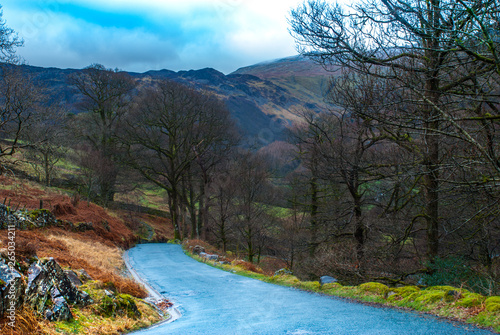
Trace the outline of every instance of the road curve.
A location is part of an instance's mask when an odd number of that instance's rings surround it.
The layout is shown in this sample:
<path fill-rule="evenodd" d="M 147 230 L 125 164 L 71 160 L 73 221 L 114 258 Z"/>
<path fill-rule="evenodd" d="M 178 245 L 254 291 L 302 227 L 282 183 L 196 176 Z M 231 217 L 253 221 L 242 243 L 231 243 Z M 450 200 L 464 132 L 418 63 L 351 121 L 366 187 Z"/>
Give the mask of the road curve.
<path fill-rule="evenodd" d="M 185 255 L 179 245 L 163 244 L 144 244 L 131 249 L 128 253 L 130 264 L 144 280 L 157 291 L 174 302 L 182 315 L 177 321 L 133 333 L 138 335 L 183 334 L 215 334 L 219 335 L 232 334 L 238 335 L 255 334 L 261 335 L 296 334 L 330 334 L 341 335 L 354 334 L 413 335 L 448 334 L 452 335 L 469 334 L 495 334 L 488 331 L 461 324 L 456 324 L 432 317 L 390 309 L 371 307 L 338 299 L 279 286 L 232 274 L 198 262 Z"/>

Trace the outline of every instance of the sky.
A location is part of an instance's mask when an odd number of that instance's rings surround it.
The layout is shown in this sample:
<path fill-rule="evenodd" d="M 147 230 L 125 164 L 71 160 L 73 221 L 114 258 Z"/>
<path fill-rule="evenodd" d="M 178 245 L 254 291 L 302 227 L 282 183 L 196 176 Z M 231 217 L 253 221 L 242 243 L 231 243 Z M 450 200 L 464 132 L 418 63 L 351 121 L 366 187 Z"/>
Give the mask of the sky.
<path fill-rule="evenodd" d="M 211 67 L 227 74 L 239 68 L 261 62 L 296 55 L 295 43 L 288 31 L 287 17 L 291 8 L 297 7 L 304 0 L 16 0 L 0 0 L 3 10 L 3 17 L 8 27 L 14 29 L 24 41 L 24 47 L 17 49 L 17 54 L 25 59 L 28 65 L 64 68 L 82 68 L 98 62 L 108 68 L 116 68 L 127 71 L 141 72 L 164 69 L 177 71 Z"/>

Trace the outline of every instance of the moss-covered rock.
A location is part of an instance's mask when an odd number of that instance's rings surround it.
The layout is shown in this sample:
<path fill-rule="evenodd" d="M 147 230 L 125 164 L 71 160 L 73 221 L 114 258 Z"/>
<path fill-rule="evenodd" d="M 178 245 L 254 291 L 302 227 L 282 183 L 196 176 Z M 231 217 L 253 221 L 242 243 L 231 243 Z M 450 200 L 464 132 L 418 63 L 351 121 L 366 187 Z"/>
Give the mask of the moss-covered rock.
<path fill-rule="evenodd" d="M 500 311 L 500 304 L 494 303 L 493 303 L 486 306 L 486 310 L 490 312 L 496 312 Z"/>
<path fill-rule="evenodd" d="M 93 230 L 94 230 L 94 223 L 92 222 L 79 222 L 75 224 L 74 223 L 73 231 L 82 232 Z"/>
<path fill-rule="evenodd" d="M 463 298 L 458 301 L 457 304 L 458 306 L 470 308 L 471 307 L 479 306 L 480 305 L 485 301 L 486 297 L 476 293 L 464 293 Z"/>
<path fill-rule="evenodd" d="M 489 297 L 484 301 L 485 305 L 492 304 L 492 303 L 496 303 L 500 304 L 500 296 L 492 296 L 490 297 Z"/>
<path fill-rule="evenodd" d="M 405 304 L 409 302 L 415 301 L 421 294 L 420 291 L 416 291 L 416 292 L 411 293 L 401 300 L 402 303 Z"/>
<path fill-rule="evenodd" d="M 104 295 L 100 301 L 97 307 L 99 314 L 105 317 L 125 316 L 136 319 L 140 317 L 141 313 L 138 309 L 135 303 L 134 298 L 129 295 L 125 294 L 121 294 L 114 296 L 110 296 Z"/>
<path fill-rule="evenodd" d="M 287 268 L 282 268 L 278 270 L 274 273 L 275 276 L 286 275 L 293 275 L 293 272 Z"/>
<path fill-rule="evenodd" d="M 463 298 L 463 296 L 462 292 L 459 291 L 461 290 L 451 290 L 446 292 L 445 291 L 444 299 L 445 301 L 450 302 L 456 301 Z"/>
<path fill-rule="evenodd" d="M 421 291 L 420 290 L 420 288 L 416 286 L 405 286 L 403 287 L 397 288 L 396 291 L 399 294 L 403 297 L 406 297 L 413 293 Z"/>
<path fill-rule="evenodd" d="M 360 289 L 364 291 L 381 295 L 385 295 L 389 290 L 388 286 L 385 285 L 380 283 L 374 282 L 370 282 L 359 285 L 359 289 Z"/>
<path fill-rule="evenodd" d="M 450 286 L 433 286 L 426 288 L 425 291 L 441 291 L 445 292 L 452 291 L 456 291 L 457 289 L 457 288 Z"/>
<path fill-rule="evenodd" d="M 56 219 L 52 212 L 47 209 L 37 209 L 29 212 L 28 215 L 33 222 L 36 223 L 41 226 L 52 225 L 56 223 Z"/>
<path fill-rule="evenodd" d="M 437 290 L 423 290 L 425 291 L 421 291 L 420 295 L 416 297 L 414 301 L 420 303 L 426 304 L 430 304 L 435 303 L 444 299 L 446 293 L 445 291 Z"/>
<path fill-rule="evenodd" d="M 404 286 L 402 287 L 397 288 L 390 290 L 387 294 L 387 299 L 389 302 L 393 302 L 399 300 L 401 300 L 411 295 L 420 291 L 420 288 L 416 286 Z M 394 294 L 389 294 L 392 292 Z"/>
<path fill-rule="evenodd" d="M 493 296 L 488 298 L 484 301 L 485 307 L 485 309 L 490 312 L 495 312 L 500 311 L 500 297 L 498 296 Z"/>
<path fill-rule="evenodd" d="M 300 280 L 296 277 L 292 275 L 290 275 L 284 274 L 286 275 L 277 276 L 276 281 L 283 285 L 287 286 L 291 286 L 296 287 L 300 284 Z"/>
<path fill-rule="evenodd" d="M 321 284 L 317 281 L 307 281 L 305 282 L 300 282 L 299 286 L 301 289 L 313 291 L 319 291 L 321 288 Z"/>
<path fill-rule="evenodd" d="M 15 226 L 18 230 L 24 230 L 57 225 L 60 223 L 55 217 L 53 213 L 46 209 L 40 209 L 29 211 L 24 209 L 20 210 L 13 211 L 8 207 L 4 205 L 0 204 L 0 229 L 4 229 L 11 225 Z"/>

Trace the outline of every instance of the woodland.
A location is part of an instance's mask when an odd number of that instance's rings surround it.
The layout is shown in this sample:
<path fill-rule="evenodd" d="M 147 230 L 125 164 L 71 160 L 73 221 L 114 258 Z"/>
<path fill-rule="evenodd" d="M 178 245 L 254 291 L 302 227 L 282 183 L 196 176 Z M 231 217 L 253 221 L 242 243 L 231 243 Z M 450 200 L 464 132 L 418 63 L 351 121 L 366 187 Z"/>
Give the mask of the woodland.
<path fill-rule="evenodd" d="M 116 205 L 116 196 L 148 185 L 164 192 L 175 239 L 202 239 L 221 249 L 242 255 L 250 262 L 259 263 L 263 256 L 279 257 L 299 278 L 314 279 L 327 274 L 351 285 L 374 280 L 391 284 L 452 285 L 485 294 L 499 294 L 500 223 L 499 218 L 500 149 L 498 140 L 500 71 L 499 1 L 491 0 L 471 1 L 463 0 L 367 0 L 348 9 L 322 1 L 309 1 L 290 12 L 290 29 L 302 55 L 309 57 L 334 73 L 325 96 L 329 108 L 320 113 L 304 108 L 295 112 L 298 119 L 285 130 L 287 141 L 278 141 L 261 148 L 242 145 L 242 133 L 219 96 L 172 81 L 160 80 L 140 83 L 127 73 L 95 64 L 73 74 L 67 83 L 79 100 L 72 107 L 59 102 L 42 81 L 34 81 L 14 53 L 22 43 L 4 21 L 0 28 L 2 63 L 0 70 L 0 163 L 3 174 L 20 173 L 13 155 L 19 151 L 32 168 L 28 177 L 69 190 L 83 199 L 107 206 Z M 76 167 L 78 173 L 62 176 L 56 173 L 61 161 Z"/>

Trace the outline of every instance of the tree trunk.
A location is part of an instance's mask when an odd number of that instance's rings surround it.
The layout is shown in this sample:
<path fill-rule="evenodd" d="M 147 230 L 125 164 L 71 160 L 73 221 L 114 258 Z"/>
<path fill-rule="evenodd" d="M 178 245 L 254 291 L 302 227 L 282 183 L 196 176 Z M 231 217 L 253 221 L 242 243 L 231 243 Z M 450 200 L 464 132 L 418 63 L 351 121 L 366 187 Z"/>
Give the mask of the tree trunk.
<path fill-rule="evenodd" d="M 311 218 L 310 222 L 311 238 L 310 242 L 309 251 L 310 257 L 314 257 L 318 244 L 317 240 L 318 224 L 317 218 L 318 208 L 318 195 L 317 178 L 312 176 L 310 183 L 311 187 L 311 195 L 310 214 Z"/>
<path fill-rule="evenodd" d="M 181 240 L 181 236 L 180 232 L 178 214 L 178 195 L 176 191 L 177 190 L 172 190 L 169 195 L 170 209 L 171 219 L 174 230 L 174 239 L 177 240 Z"/>
<path fill-rule="evenodd" d="M 428 104 L 425 113 L 426 120 L 425 125 L 426 131 L 424 135 L 424 139 L 426 144 L 425 148 L 426 152 L 424 162 L 425 174 L 423 180 L 424 181 L 426 214 L 427 250 L 427 257 L 430 262 L 434 262 L 434 259 L 438 256 L 439 248 L 439 162 L 440 158 L 439 151 L 440 148 L 438 131 L 439 129 L 438 113 L 434 111 L 434 107 Z M 438 79 L 432 78 L 427 80 L 427 90 L 428 98 L 433 104 L 438 105 L 439 101 L 439 92 L 438 94 L 439 83 Z"/>
<path fill-rule="evenodd" d="M 208 214 L 206 213 L 205 212 L 205 190 L 204 183 L 203 180 L 200 184 L 199 206 L 198 215 L 197 226 L 196 224 L 197 234 L 198 238 L 200 238 L 200 234 L 202 239 L 206 239 L 206 234 L 203 233 L 203 225 L 204 217 Z"/>
<path fill-rule="evenodd" d="M 362 216 L 361 203 L 361 197 L 358 195 L 354 197 L 354 223 L 355 227 L 354 236 L 356 243 L 356 257 L 360 271 L 363 269 L 364 254 L 364 250 L 366 235 L 364 224 Z"/>
<path fill-rule="evenodd" d="M 45 185 L 48 187 L 52 186 L 51 185 L 50 166 L 49 159 L 49 155 L 46 151 L 45 153 L 43 153 L 44 158 L 44 162 L 45 180 Z"/>
<path fill-rule="evenodd" d="M 248 227 L 247 234 L 247 243 L 248 261 L 253 264 L 254 252 L 252 237 L 252 231 L 251 227 Z"/>

